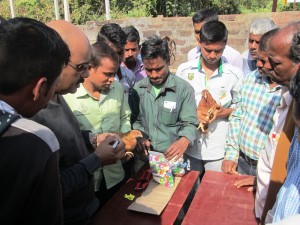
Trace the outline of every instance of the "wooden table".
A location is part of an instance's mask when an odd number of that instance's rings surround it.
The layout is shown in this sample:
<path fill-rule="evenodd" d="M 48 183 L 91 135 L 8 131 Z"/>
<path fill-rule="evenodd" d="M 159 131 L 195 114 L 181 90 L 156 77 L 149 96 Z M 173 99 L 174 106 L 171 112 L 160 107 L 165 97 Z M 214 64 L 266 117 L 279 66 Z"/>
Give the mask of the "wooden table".
<path fill-rule="evenodd" d="M 237 180 L 247 176 L 233 175 L 228 175 L 221 172 L 207 171 L 204 176 L 197 191 L 185 217 L 181 225 L 257 225 L 257 224 L 254 212 L 254 192 L 248 192 L 247 187 L 237 188 L 232 184 Z"/>
<path fill-rule="evenodd" d="M 199 172 L 193 171 L 190 172 L 183 177 L 182 178 L 170 200 L 166 207 L 163 211 L 160 216 L 131 211 L 126 208 L 133 202 L 123 197 L 125 196 L 123 195 L 132 193 L 135 197 L 135 199 L 141 195 L 141 192 L 135 191 L 135 186 L 138 178 L 141 173 L 141 170 L 134 179 L 133 177 L 129 180 L 121 188 L 106 204 L 95 216 L 92 221 L 91 225 L 154 225 L 173 225 L 175 221 L 178 216 L 180 211 L 193 187 L 199 175 Z"/>

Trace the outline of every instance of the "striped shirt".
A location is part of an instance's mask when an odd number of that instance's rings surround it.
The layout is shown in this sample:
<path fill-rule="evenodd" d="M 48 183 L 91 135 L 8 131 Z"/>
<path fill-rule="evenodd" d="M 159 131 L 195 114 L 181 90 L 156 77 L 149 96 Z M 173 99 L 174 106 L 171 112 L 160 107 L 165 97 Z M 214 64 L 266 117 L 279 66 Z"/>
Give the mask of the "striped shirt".
<path fill-rule="evenodd" d="M 228 133 L 226 138 L 225 153 L 224 160 L 238 161 L 239 151 L 241 151 L 247 156 L 254 160 L 258 160 L 260 152 L 266 143 L 267 138 L 273 126 L 273 116 L 278 105 L 279 105 L 281 97 L 281 86 L 277 86 L 271 90 L 267 80 L 265 77 L 261 76 L 257 69 L 245 76 L 242 86 L 239 93 L 239 102 L 234 109 L 229 119 Z"/>
<path fill-rule="evenodd" d="M 300 187 L 300 148 L 298 140 L 298 129 L 296 129 L 291 145 L 289 152 L 289 156 L 287 164 L 287 175 L 286 179 L 277 196 L 276 202 L 274 206 L 275 208 L 275 212 L 273 218 L 273 223 L 281 220 L 292 215 L 300 214 L 300 191 L 299 193 Z"/>

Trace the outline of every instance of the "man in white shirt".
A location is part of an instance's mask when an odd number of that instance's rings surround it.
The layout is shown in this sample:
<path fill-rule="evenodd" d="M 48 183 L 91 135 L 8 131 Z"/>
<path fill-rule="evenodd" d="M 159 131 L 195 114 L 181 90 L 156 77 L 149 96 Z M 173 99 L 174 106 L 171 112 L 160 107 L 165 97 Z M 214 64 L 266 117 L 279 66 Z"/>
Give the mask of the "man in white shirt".
<path fill-rule="evenodd" d="M 220 20 L 218 18 L 217 11 L 213 9 L 205 8 L 196 12 L 194 16 L 192 17 L 194 30 L 194 34 L 197 42 L 197 46 L 189 51 L 188 54 L 188 61 L 190 61 L 199 58 L 201 52 L 200 45 L 200 30 L 204 23 L 208 21 L 216 21 Z M 227 45 L 226 45 L 222 55 L 223 61 L 237 67 L 241 69 L 243 68 L 243 61 L 241 55 L 238 51 L 231 47 Z"/>
<path fill-rule="evenodd" d="M 296 48 L 299 48 L 299 40 L 297 43 L 293 41 L 294 34 L 300 31 L 300 22 L 298 21 L 281 28 L 279 32 L 271 38 L 268 50 L 269 59 L 274 73 L 272 79 L 281 84 L 287 86 L 291 84 L 292 77 L 300 70 L 299 52 L 292 51 Z M 294 140 L 297 136 L 297 132 L 294 137 L 289 154 L 288 162 L 282 161 L 282 165 L 287 163 L 287 175 L 278 195 L 273 210 L 268 212 L 265 222 L 277 222 L 294 213 L 299 213 L 299 183 L 297 183 L 298 171 L 297 166 L 299 165 L 298 158 L 297 140 Z M 262 161 L 260 169 L 264 169 L 268 168 L 268 162 L 271 167 L 273 166 L 274 157 L 276 153 L 276 149 L 272 149 L 271 151 L 267 151 L 264 157 L 263 153 L 260 159 Z M 297 126 L 300 124 L 296 123 L 299 121 L 297 111 L 294 104 L 294 119 Z M 258 182 L 262 174 L 258 170 Z M 262 188 L 269 188 L 269 183 L 264 187 L 262 182 Z M 268 173 L 271 173 L 270 168 Z"/>
<path fill-rule="evenodd" d="M 193 87 L 195 91 L 195 99 L 198 106 L 202 96 L 202 90 L 208 90 L 219 106 L 220 108 L 213 113 L 213 118 L 209 120 L 205 120 L 205 118 L 198 118 L 199 122 L 204 124 L 208 124 L 208 132 L 206 133 L 199 131 L 197 144 L 191 147 L 196 154 L 192 155 L 198 163 L 201 171 L 208 170 L 221 171 L 221 166 L 224 155 L 225 138 L 227 133 L 228 119 L 236 102 L 236 98 L 240 87 L 243 74 L 241 70 L 223 61 L 223 57 L 221 57 L 227 42 L 228 32 L 225 25 L 221 22 L 216 20 L 206 22 L 202 27 L 200 31 L 201 54 L 200 58 L 181 64 L 178 68 L 176 74 L 178 76 L 189 82 Z"/>

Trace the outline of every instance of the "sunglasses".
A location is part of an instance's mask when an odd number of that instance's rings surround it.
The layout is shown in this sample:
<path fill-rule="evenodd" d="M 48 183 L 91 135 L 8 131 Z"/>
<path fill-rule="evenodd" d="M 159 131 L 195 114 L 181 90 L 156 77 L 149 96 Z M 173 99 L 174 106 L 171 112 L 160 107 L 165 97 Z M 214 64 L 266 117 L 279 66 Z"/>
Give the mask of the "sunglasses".
<path fill-rule="evenodd" d="M 90 64 L 89 63 L 85 63 L 74 65 L 73 65 L 69 63 L 68 64 L 69 66 L 73 68 L 76 72 L 81 74 L 85 72 L 90 68 Z"/>

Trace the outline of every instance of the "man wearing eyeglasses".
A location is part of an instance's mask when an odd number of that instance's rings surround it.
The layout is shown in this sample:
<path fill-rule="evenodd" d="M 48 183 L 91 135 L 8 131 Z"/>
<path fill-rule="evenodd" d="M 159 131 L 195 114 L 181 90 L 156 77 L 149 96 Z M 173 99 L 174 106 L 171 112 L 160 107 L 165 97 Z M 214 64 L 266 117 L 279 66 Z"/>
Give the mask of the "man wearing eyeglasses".
<path fill-rule="evenodd" d="M 53 21 L 47 24 L 59 33 L 68 46 L 71 54 L 69 63 L 62 71 L 61 78 L 56 87 L 54 97 L 47 107 L 38 113 L 33 119 L 50 128 L 54 133 L 59 141 L 60 149 L 59 160 L 60 178 L 63 198 L 64 222 L 65 225 L 87 225 L 99 207 L 99 202 L 94 193 L 93 172 L 101 166 L 113 164 L 125 154 L 123 142 L 115 136 L 108 134 L 101 135 L 96 138 L 88 132 L 82 132 L 75 117 L 63 98 L 62 95 L 69 93 L 75 93 L 80 84 L 88 75 L 89 64 L 91 57 L 91 51 L 89 41 L 82 31 L 70 23 L 65 21 Z M 93 142 L 98 142 L 98 147 L 93 151 L 92 144 L 89 140 L 89 137 L 93 137 Z M 118 140 L 120 141 L 119 145 L 113 150 L 112 144 Z"/>

